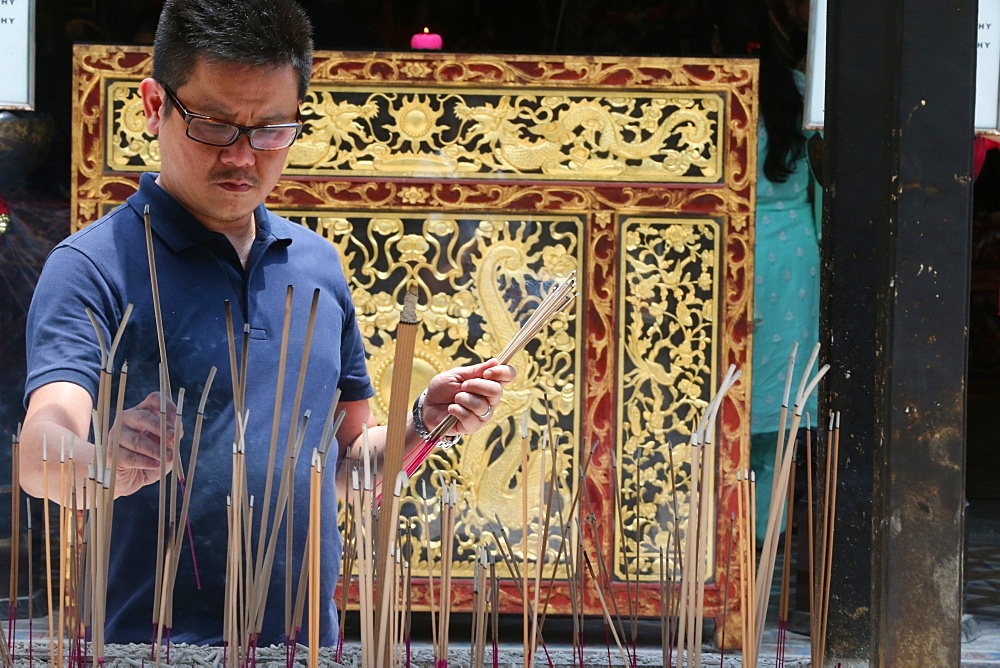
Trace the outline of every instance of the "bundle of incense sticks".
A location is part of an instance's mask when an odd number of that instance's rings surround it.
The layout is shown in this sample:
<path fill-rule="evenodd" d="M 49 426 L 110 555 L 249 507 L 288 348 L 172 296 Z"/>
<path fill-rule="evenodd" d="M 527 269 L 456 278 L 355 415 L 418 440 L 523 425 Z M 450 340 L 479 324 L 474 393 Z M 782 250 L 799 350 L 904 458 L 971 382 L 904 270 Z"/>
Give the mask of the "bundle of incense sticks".
<path fill-rule="evenodd" d="M 576 286 L 576 275 L 575 270 L 545 298 L 514 337 L 496 357 L 499 363 L 506 364 L 519 352 L 557 315 L 569 307 L 577 299 Z M 455 427 L 458 419 L 450 414 L 431 431 L 428 438 L 409 454 L 403 462 L 408 477 L 412 477 L 415 472 L 443 437 Z"/>
<path fill-rule="evenodd" d="M 543 639 L 544 620 L 558 570 L 564 570 L 570 586 L 574 628 L 580 631 L 583 627 L 582 612 L 588 574 L 593 591 L 601 605 L 603 616 L 623 661 L 630 665 L 635 662 L 638 599 L 633 601 L 632 588 L 639 595 L 638 583 L 626 573 L 627 609 L 623 614 L 613 593 L 612 572 L 601 550 L 588 554 L 582 545 L 584 504 L 590 507 L 589 493 L 584 481 L 596 444 L 587 457 L 580 472 L 581 479 L 569 508 L 568 516 L 564 517 L 565 505 L 561 500 L 556 504 L 560 544 L 548 581 L 548 591 L 543 600 L 546 553 L 551 554 L 549 532 L 553 509 L 553 497 L 564 498 L 555 492 L 559 483 L 555 443 L 550 458 L 546 449 L 549 428 L 545 428 L 538 457 L 543 471 L 538 490 L 538 519 L 534 545 L 536 556 L 533 581 L 529 574 L 528 488 L 524 485 L 521 544 L 522 560 L 516 560 L 507 532 L 498 518 L 494 549 L 499 551 L 520 594 L 524 610 L 525 664 L 536 662 L 537 651 L 546 649 Z M 403 664 L 402 646 L 408 635 L 406 620 L 409 614 L 408 581 L 409 575 L 399 532 L 398 499 L 406 480 L 404 471 L 397 474 L 392 507 L 380 515 L 375 498 L 374 462 L 366 442 L 361 459 L 351 460 L 353 488 L 348 499 L 348 513 L 352 526 L 345 531 L 345 576 L 350 579 L 352 569 L 357 567 L 361 591 L 363 666 L 394 666 Z M 289 535 L 293 519 L 291 511 L 294 492 L 293 479 L 285 476 L 294 469 L 309 418 L 308 410 L 294 427 L 289 426 L 285 464 L 275 506 L 265 501 L 259 512 L 272 522 L 262 521 L 255 552 L 250 532 L 253 522 L 254 502 L 247 489 L 242 459 L 245 455 L 245 432 L 248 419 L 243 403 L 247 381 L 246 369 L 247 331 L 244 327 L 243 358 L 238 362 L 230 314 L 226 313 L 229 321 L 234 397 L 238 427 L 234 447 L 230 519 L 231 542 L 230 547 L 231 570 L 229 574 L 226 610 L 227 643 L 230 651 L 226 664 L 233 666 L 251 665 L 254 661 L 254 634 L 259 631 L 277 533 L 286 511 Z M 714 487 L 715 456 L 713 444 L 716 416 L 724 396 L 740 375 L 731 367 L 717 394 L 712 399 L 691 439 L 692 484 L 684 550 L 676 538 L 681 535 L 675 497 L 673 542 L 660 552 L 660 584 L 665 666 L 672 663 L 672 651 L 676 648 L 678 666 L 682 660 L 700 664 L 701 621 L 704 615 L 704 588 L 710 532 L 710 496 Z M 95 628 L 103 625 L 103 606 L 97 601 L 107 588 L 106 556 L 113 512 L 115 445 L 120 437 L 110 428 L 111 398 L 109 380 L 99 393 L 94 424 L 95 438 L 101 447 L 110 448 L 111 467 L 95 467 L 87 488 L 77 491 L 73 482 L 72 443 L 61 447 L 59 470 L 62 498 L 75 498 L 78 493 L 83 496 L 82 506 L 90 511 L 84 541 L 77 540 L 75 516 L 65 508 L 60 515 L 59 554 L 61 567 L 83 575 L 81 580 L 70 583 L 60 581 L 58 618 L 53 612 L 51 588 L 49 594 L 50 621 L 59 619 L 59 634 L 50 633 L 48 637 L 58 639 L 58 653 L 53 646 L 50 655 L 60 662 L 64 656 L 79 658 L 81 637 L 72 638 L 69 649 L 64 652 L 62 634 L 65 629 L 77 627 L 88 616 Z M 727 562 L 736 561 L 740 568 L 746 627 L 744 631 L 746 665 L 755 665 L 763 622 L 758 612 L 767 605 L 765 592 L 770 591 L 769 573 L 773 571 L 774 547 L 769 547 L 780 523 L 780 510 L 775 513 L 774 507 L 785 508 L 788 499 L 784 496 L 777 500 L 772 496 L 766 540 L 756 578 L 754 573 L 755 533 L 753 523 L 756 501 L 753 485 L 754 473 L 741 471 L 737 476 L 739 519 L 730 517 L 730 553 L 734 533 L 743 534 L 735 555 L 727 554 Z M 195 467 L 199 431 L 197 427 L 186 479 L 183 464 L 177 457 L 172 471 L 161 471 L 165 481 L 174 472 L 170 489 L 165 483 L 161 512 L 165 538 L 158 562 L 163 567 L 157 578 L 157 601 L 154 618 L 158 631 L 156 662 L 160 662 L 159 633 L 170 628 L 170 591 L 180 550 Z M 318 535 L 321 530 L 316 506 L 319 492 L 318 479 L 321 475 L 343 412 L 335 421 L 336 396 L 328 416 L 320 449 L 313 452 L 310 494 L 311 513 L 308 543 L 298 580 L 298 594 L 294 601 L 286 591 L 287 633 L 293 643 L 303 618 L 303 609 L 307 608 L 310 620 L 318 613 Z M 439 580 L 440 610 L 434 596 L 435 577 L 428 559 L 431 612 L 436 660 L 439 666 L 447 665 L 451 601 L 450 591 L 456 522 L 457 482 L 453 480 L 443 488 L 441 519 L 442 560 Z M 839 438 L 839 415 L 834 433 L 831 420 L 833 452 L 828 454 L 825 508 L 821 529 L 823 560 L 818 569 L 811 568 L 811 583 L 820 593 L 811 596 L 814 602 L 814 657 L 823 657 L 826 609 L 823 599 L 829 595 L 830 558 L 833 536 L 833 512 L 836 502 L 836 445 Z M 496 661 L 497 621 L 499 599 L 493 552 L 485 545 L 477 550 L 473 626 L 471 642 L 474 661 L 484 665 L 488 610 L 493 614 L 494 661 Z M 497 358 L 504 364 L 574 299 L 575 278 L 571 277 L 546 298 L 515 338 Z M 784 476 L 790 472 L 794 451 L 792 442 L 779 441 L 776 458 L 780 475 L 774 488 L 790 495 L 791 482 Z M 612 453 L 615 513 L 620 538 L 624 537 L 621 488 L 625 483 L 619 479 L 617 463 Z M 796 411 L 792 421 L 794 434 L 805 399 L 813 390 L 827 367 L 810 381 L 804 375 L 795 403 Z M 298 414 L 316 302 L 315 293 L 293 414 Z M 102 383 L 109 379 L 120 330 L 102 358 Z M 592 508 L 586 518 L 597 545 L 608 544 L 599 535 L 608 528 L 599 525 Z M 281 430 L 274 419 L 266 499 L 271 499 L 270 489 L 277 435 Z M 526 474 L 528 465 L 526 416 L 522 422 L 522 469 Z M 165 403 L 170 395 L 166 363 L 161 362 L 161 395 Z M 428 441 L 432 446 L 455 425 L 440 424 Z M 574 632 L 574 655 L 583 664 L 583 639 Z M 205 386 L 198 417 L 199 426 L 212 379 L 213 369 Z M 292 289 L 288 288 L 284 340 L 288 335 Z M 376 544 L 376 532 L 384 528 L 390 537 L 384 545 Z M 180 514 L 177 520 L 178 486 L 186 480 Z M 121 371 L 119 406 L 120 411 L 127 370 L 127 365 Z M 161 442 L 166 440 L 165 410 L 161 410 Z M 94 657 L 103 656 L 103 649 L 95 632 Z M 183 411 L 183 387 L 178 392 L 178 421 Z M 310 624 L 310 647 L 316 646 L 315 624 Z M 283 352 L 278 384 L 283 382 L 285 361 Z M 280 415 L 281 390 L 277 394 L 275 415 Z M 424 488 L 424 527 L 429 524 Z M 626 616 L 631 628 L 631 642 L 622 618 Z M 314 666 L 319 658 L 310 650 L 309 663 Z M 672 553 L 676 568 L 668 569 L 666 564 Z M 430 553 L 430 537 L 424 532 L 425 548 Z M 46 445 L 43 445 L 43 467 L 47 466 Z M 637 535 L 642 533 L 641 517 L 635 527 Z M 362 488 L 359 473 L 363 470 L 365 482 Z M 294 579 L 286 573 L 289 589 Z M 548 474 L 547 460 L 551 461 L 552 473 Z M 76 592 L 89 592 L 75 600 Z M 675 617 L 678 625 L 675 630 L 670 625 Z M 787 407 L 790 382 L 789 378 L 785 403 Z M 673 465 L 671 452 L 671 479 L 673 484 Z M 638 562 L 638 540 L 634 557 Z M 674 578 L 675 571 L 682 573 L 680 578 Z M 52 553 L 47 544 L 47 560 Z M 379 585 L 376 598 L 375 577 Z M 815 351 L 809 369 L 815 360 Z M 676 637 L 676 646 L 670 641 Z"/>
<path fill-rule="evenodd" d="M 754 653 L 758 652 L 762 639 L 773 575 L 779 535 L 781 528 L 781 517 L 785 507 L 794 451 L 794 438 L 799 429 L 807 399 L 813 393 L 819 381 L 829 369 L 829 365 L 823 365 L 811 379 L 809 375 L 816 362 L 819 352 L 817 343 L 803 372 L 794 404 L 794 411 L 789 429 L 779 431 L 777 449 L 782 455 L 775 463 L 775 476 L 772 486 L 766 531 L 758 568 L 755 593 L 756 607 L 754 614 L 755 635 L 751 639 Z M 788 372 L 789 378 L 794 370 L 794 346 L 789 361 Z M 787 394 L 783 405 L 788 405 Z"/>
<path fill-rule="evenodd" d="M 711 495 L 714 489 L 713 476 L 716 464 L 713 445 L 716 420 L 724 398 L 740 377 L 740 372 L 731 364 L 717 391 L 710 401 L 690 439 L 691 483 L 684 554 L 686 569 L 682 569 L 680 589 L 678 595 L 678 627 L 676 639 L 676 653 L 678 664 L 685 658 L 700 666 L 701 644 L 701 625 L 704 612 L 706 554 L 709 529 Z"/>

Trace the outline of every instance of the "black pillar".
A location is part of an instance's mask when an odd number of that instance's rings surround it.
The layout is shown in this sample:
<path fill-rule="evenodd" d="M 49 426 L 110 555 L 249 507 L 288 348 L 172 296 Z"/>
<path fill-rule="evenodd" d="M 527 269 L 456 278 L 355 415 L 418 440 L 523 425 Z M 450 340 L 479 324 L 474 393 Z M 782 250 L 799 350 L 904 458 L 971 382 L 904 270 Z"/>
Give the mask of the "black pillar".
<path fill-rule="evenodd" d="M 962 582 L 965 392 L 971 217 L 971 155 L 976 37 L 976 3 L 968 0 L 839 0 L 829 3 L 825 126 L 827 147 L 823 251 L 823 307 L 821 337 L 832 372 L 826 385 L 824 405 L 842 413 L 837 525 L 827 655 L 839 660 L 870 659 L 873 665 L 959 665 Z"/>

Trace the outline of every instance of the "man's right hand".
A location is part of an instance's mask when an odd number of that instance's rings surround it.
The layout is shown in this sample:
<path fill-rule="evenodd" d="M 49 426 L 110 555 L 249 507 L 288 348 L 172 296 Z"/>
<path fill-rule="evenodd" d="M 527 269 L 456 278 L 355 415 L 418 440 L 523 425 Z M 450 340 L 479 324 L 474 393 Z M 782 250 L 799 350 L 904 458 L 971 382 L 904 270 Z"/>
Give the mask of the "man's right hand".
<path fill-rule="evenodd" d="M 82 489 L 86 482 L 90 463 L 94 457 L 95 447 L 88 441 L 93 403 L 89 393 L 83 388 L 70 382 L 54 382 L 38 388 L 31 395 L 21 435 L 19 479 L 21 486 L 27 493 L 39 498 L 47 494 L 52 501 L 67 503 L 61 496 L 60 481 L 60 448 L 72 449 L 77 488 Z M 108 433 L 113 434 L 116 426 L 121 425 L 115 487 L 115 497 L 131 494 L 145 486 L 157 482 L 160 477 L 160 393 L 153 392 L 137 405 L 124 410 Z M 177 406 L 167 399 L 165 413 L 167 426 L 163 469 L 169 472 L 172 466 L 174 446 L 182 435 L 173 433 Z M 47 443 L 47 464 L 43 465 L 43 441 Z M 111 448 L 105 454 L 110 465 Z M 82 494 L 77 496 L 78 500 L 85 498 Z"/>
<path fill-rule="evenodd" d="M 131 494 L 143 487 L 160 480 L 161 434 L 161 396 L 159 392 L 153 392 L 137 405 L 122 412 L 109 432 L 113 435 L 120 421 L 121 427 L 117 464 L 115 497 Z M 172 466 L 174 445 L 181 435 L 175 434 L 176 405 L 167 397 L 166 404 L 166 441 L 164 445 L 164 471 L 169 472 Z M 109 464 L 112 453 L 108 451 Z"/>

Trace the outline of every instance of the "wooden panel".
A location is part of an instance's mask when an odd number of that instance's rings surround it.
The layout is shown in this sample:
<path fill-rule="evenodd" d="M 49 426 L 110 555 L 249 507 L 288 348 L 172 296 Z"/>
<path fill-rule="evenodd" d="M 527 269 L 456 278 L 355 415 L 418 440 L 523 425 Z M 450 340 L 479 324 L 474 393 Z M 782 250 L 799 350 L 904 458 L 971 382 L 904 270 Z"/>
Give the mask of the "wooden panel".
<path fill-rule="evenodd" d="M 626 600 L 625 580 L 641 581 L 640 615 L 659 615 L 656 554 L 676 533 L 672 507 L 685 508 L 688 436 L 729 364 L 748 367 L 756 113 L 756 63 L 748 60 L 701 60 L 319 52 L 315 58 L 312 88 L 302 105 L 306 132 L 291 150 L 285 175 L 267 201 L 272 209 L 319 232 L 338 247 L 354 293 L 376 387 L 375 410 L 384 419 L 400 295 L 409 280 L 420 285 L 421 337 L 415 359 L 414 393 L 437 370 L 497 354 L 545 290 L 575 269 L 582 287 L 577 307 L 515 361 L 520 374 L 490 428 L 450 450 L 437 450 L 418 475 L 433 491 L 441 482 L 436 470 L 456 476 L 461 490 L 455 563 L 457 609 L 470 608 L 474 549 L 493 532 L 496 514 L 519 542 L 522 483 L 532 489 L 529 531 L 538 525 L 538 442 L 547 409 L 560 478 L 557 498 L 567 503 L 580 483 L 578 470 L 591 445 L 599 443 L 585 481 L 585 497 L 596 520 L 583 523 L 583 544 L 613 572 L 622 606 Z M 158 141 L 146 134 L 137 84 L 151 67 L 151 51 L 143 47 L 89 46 L 75 49 L 73 228 L 80 228 L 134 192 L 140 172 L 158 168 Z M 723 404 L 716 441 L 721 449 L 715 476 L 716 545 L 729 540 L 729 513 L 736 510 L 734 472 L 748 461 L 748 370 Z M 707 612 L 720 617 L 724 587 L 730 587 L 727 640 L 738 640 L 738 568 L 729 569 L 712 546 Z M 408 497 L 403 512 L 417 534 L 431 537 L 431 549 L 414 554 L 413 573 L 424 573 L 441 552 L 435 512 L 425 526 L 418 496 Z M 530 415 L 533 452 L 527 473 L 521 471 L 518 420 Z M 553 611 L 569 613 L 568 585 L 557 577 Z M 503 603 L 510 612 L 521 608 L 515 587 L 504 585 Z M 426 584 L 414 590 L 415 605 L 427 605 Z M 600 614 L 593 590 L 587 594 L 588 614 Z M 552 562 L 559 545 L 555 537 L 545 550 Z"/>

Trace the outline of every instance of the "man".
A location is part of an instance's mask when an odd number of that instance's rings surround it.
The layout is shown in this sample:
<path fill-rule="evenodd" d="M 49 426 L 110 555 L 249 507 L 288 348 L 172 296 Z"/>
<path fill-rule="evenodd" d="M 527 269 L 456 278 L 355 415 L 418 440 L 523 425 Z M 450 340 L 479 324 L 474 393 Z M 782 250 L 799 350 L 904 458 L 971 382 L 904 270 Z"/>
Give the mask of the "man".
<path fill-rule="evenodd" d="M 158 372 L 160 359 L 142 213 L 149 206 L 170 383 L 173 392 L 185 387 L 184 437 L 169 430 L 166 445 L 168 463 L 178 455 L 187 466 L 195 410 L 211 365 L 220 369 L 206 407 L 190 517 L 197 568 L 188 554 L 182 560 L 175 590 L 172 637 L 174 641 L 213 644 L 221 641 L 226 550 L 226 497 L 230 490 L 232 444 L 237 437 L 224 302 L 231 305 L 238 348 L 245 324 L 250 326 L 245 397 L 248 493 L 263 497 L 280 358 L 286 286 L 295 286 L 281 414 L 279 469 L 287 433 L 306 409 L 317 423 L 307 428 L 296 480 L 293 577 L 297 577 L 308 519 L 308 464 L 336 388 L 346 416 L 336 436 L 341 457 L 369 425 L 369 441 L 377 452 L 385 445 L 385 428 L 376 427 L 367 399 L 373 394 L 348 286 L 333 246 L 310 231 L 267 212 L 262 203 L 279 178 L 289 147 L 299 134 L 298 109 L 310 78 L 312 47 L 310 22 L 292 0 L 167 0 L 155 38 L 153 77 L 140 83 L 148 131 L 157 136 L 163 171 L 142 176 L 139 191 L 123 206 L 63 242 L 52 253 L 39 280 L 28 322 L 27 414 L 22 434 L 20 481 L 27 493 L 43 495 L 42 436 L 49 445 L 48 494 L 60 502 L 56 444 L 73 441 L 77 485 L 81 490 L 95 449 L 87 440 L 99 382 L 100 350 L 86 308 L 91 310 L 105 342 L 111 342 L 128 304 L 135 306 L 114 362 L 116 371 L 127 359 L 128 375 L 118 465 L 106 631 L 109 642 L 148 642 L 151 635 L 160 458 L 160 412 L 165 404 L 171 425 L 176 411 L 173 402 L 160 403 Z M 452 434 L 473 433 L 487 421 L 515 370 L 494 361 L 441 373 L 432 380 L 417 415 L 429 430 L 450 414 L 458 420 Z M 336 502 L 334 475 L 325 477 L 322 594 L 321 644 L 330 645 L 336 640 L 336 613 L 331 595 L 340 569 L 341 539 L 335 528 Z M 261 645 L 283 641 L 284 555 L 277 550 Z M 291 415 L 312 297 L 318 288 L 319 300 L 299 415 Z M 414 448 L 421 440 L 411 421 L 407 426 L 406 448 Z"/>

